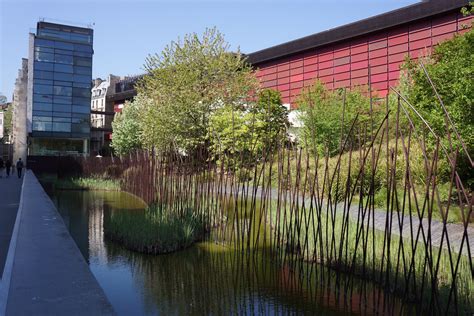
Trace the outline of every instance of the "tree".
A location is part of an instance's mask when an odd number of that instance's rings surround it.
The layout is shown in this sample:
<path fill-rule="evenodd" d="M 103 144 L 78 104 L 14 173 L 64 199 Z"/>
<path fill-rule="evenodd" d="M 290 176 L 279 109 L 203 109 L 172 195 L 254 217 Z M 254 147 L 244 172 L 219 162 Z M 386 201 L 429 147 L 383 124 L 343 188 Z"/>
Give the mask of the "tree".
<path fill-rule="evenodd" d="M 255 77 L 251 66 L 246 63 L 243 55 L 239 52 L 230 52 L 229 47 L 222 34 L 214 28 L 207 29 L 201 37 L 196 34 L 186 35 L 183 40 L 179 40 L 168 45 L 160 55 L 156 54 L 148 57 L 145 64 L 145 68 L 148 73 L 138 87 L 139 93 L 151 99 L 153 106 L 147 106 L 143 109 L 144 121 L 154 125 L 151 133 L 146 127 L 143 131 L 143 142 L 149 146 L 153 145 L 157 150 L 168 150 L 172 145 L 174 149 L 184 150 L 189 153 L 207 145 L 210 116 L 218 109 L 227 106 L 242 108 L 246 103 L 251 101 L 253 93 L 258 92 L 258 82 Z"/>
<path fill-rule="evenodd" d="M 426 69 L 444 104 L 461 138 L 465 144 L 467 150 L 472 157 L 474 146 L 474 56 L 474 29 L 461 35 L 457 35 L 451 40 L 443 42 L 436 47 L 432 55 L 424 61 Z M 447 134 L 450 132 L 454 147 L 459 149 L 458 162 L 459 169 L 468 180 L 470 186 L 474 186 L 474 179 L 473 169 L 460 143 L 456 138 L 453 127 L 447 129 L 444 112 L 430 83 L 420 64 L 410 59 L 405 64 L 411 83 L 411 88 L 408 93 L 409 100 L 417 109 L 440 138 L 445 148 L 449 148 Z M 437 140 L 427 132 L 428 140 L 433 146 Z"/>
<path fill-rule="evenodd" d="M 289 125 L 288 118 L 288 114 L 286 108 L 282 105 L 280 92 L 273 90 L 264 90 L 259 93 L 257 102 L 251 102 L 245 107 L 224 106 L 216 110 L 210 117 L 210 127 L 208 137 L 210 141 L 210 149 L 215 160 L 223 162 L 228 166 L 242 167 L 243 166 L 247 167 L 252 165 L 262 159 L 264 152 L 271 153 L 276 149 L 278 144 L 286 140 L 286 131 Z"/>
<path fill-rule="evenodd" d="M 299 118 L 303 124 L 300 135 L 301 142 L 305 145 L 321 154 L 325 154 L 327 150 L 331 156 L 339 152 L 341 145 L 341 132 L 342 134 L 342 142 L 347 137 L 354 119 L 358 113 L 358 123 L 362 126 L 370 121 L 370 99 L 359 89 L 330 91 L 326 89 L 323 83 L 317 80 L 314 84 L 303 90 L 297 102 L 299 106 L 300 113 Z M 380 123 L 380 110 L 375 110 L 373 118 L 376 125 Z M 357 138 L 357 129 L 354 129 L 351 135 L 355 142 Z"/>
<path fill-rule="evenodd" d="M 142 148 L 142 130 L 145 125 L 143 125 L 140 119 L 140 115 L 142 108 L 150 102 L 147 98 L 137 94 L 133 102 L 126 102 L 123 109 L 122 113 L 117 113 L 112 123 L 113 131 L 111 145 L 117 155 L 123 155 L 127 154 L 131 151 Z"/>

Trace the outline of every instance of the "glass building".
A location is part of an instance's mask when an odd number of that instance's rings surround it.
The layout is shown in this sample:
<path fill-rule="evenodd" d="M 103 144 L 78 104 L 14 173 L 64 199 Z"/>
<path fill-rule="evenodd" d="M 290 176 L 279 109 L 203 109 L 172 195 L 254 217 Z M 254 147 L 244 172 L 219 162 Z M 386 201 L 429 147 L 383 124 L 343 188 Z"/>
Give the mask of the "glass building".
<path fill-rule="evenodd" d="M 28 149 L 29 156 L 64 155 L 87 155 L 89 150 L 90 130 L 90 114 L 92 75 L 93 29 L 45 22 L 38 22 L 36 32 L 30 34 L 30 39 L 28 73 L 27 125 L 29 134 Z"/>

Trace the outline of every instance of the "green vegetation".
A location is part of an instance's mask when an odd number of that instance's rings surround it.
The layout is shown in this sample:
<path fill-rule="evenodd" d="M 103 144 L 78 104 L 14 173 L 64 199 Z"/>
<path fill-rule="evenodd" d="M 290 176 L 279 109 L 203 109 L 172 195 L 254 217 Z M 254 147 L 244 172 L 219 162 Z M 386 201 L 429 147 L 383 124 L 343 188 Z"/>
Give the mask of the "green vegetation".
<path fill-rule="evenodd" d="M 123 155 L 129 152 L 141 147 L 141 124 L 139 120 L 139 113 L 145 106 L 149 100 L 139 95 L 137 95 L 132 103 L 127 101 L 123 109 L 122 113 L 118 113 L 115 117 L 112 123 L 113 133 L 113 139 L 111 145 L 117 155 Z"/>
<path fill-rule="evenodd" d="M 245 106 L 238 107 L 232 106 L 224 106 L 216 110 L 210 117 L 210 127 L 208 137 L 210 141 L 210 150 L 216 161 L 224 162 L 228 166 L 239 167 L 244 166 L 248 167 L 253 165 L 263 158 L 263 153 L 276 148 L 278 143 L 284 142 L 286 138 L 286 131 L 288 127 L 287 110 L 282 105 L 280 92 L 273 90 L 264 90 L 259 93 L 258 102 L 249 108 Z"/>
<path fill-rule="evenodd" d="M 116 191 L 120 191 L 120 181 L 113 179 L 108 179 L 97 177 L 73 177 L 69 178 L 58 179 L 58 178 L 52 180 L 52 184 L 54 189 L 63 190 L 95 190 Z"/>
<path fill-rule="evenodd" d="M 343 225 L 342 208 L 332 214 L 323 210 L 319 212 L 315 209 L 311 212 L 307 209 L 291 210 L 290 205 L 281 208 L 278 214 L 276 204 L 272 203 L 269 214 L 273 229 L 278 229 L 285 245 L 286 254 L 294 259 L 302 258 L 311 262 L 316 261 L 369 279 L 371 274 L 377 280 L 380 276 L 379 272 L 382 266 L 390 271 L 386 276 L 391 288 L 399 293 L 403 294 L 407 280 L 404 278 L 413 262 L 411 276 L 408 282 L 410 290 L 414 290 L 413 286 L 418 287 L 424 282 L 427 287 L 424 292 L 425 298 L 429 301 L 431 293 L 431 277 L 433 277 L 443 300 L 447 300 L 453 280 L 450 261 L 450 255 L 447 249 L 434 247 L 426 249 L 420 234 L 416 251 L 411 250 L 409 239 L 404 238 L 392 233 L 390 241 L 384 240 L 384 231 L 368 229 L 366 222 L 362 231 L 357 221 L 349 216 L 348 225 Z M 474 298 L 474 284 L 468 256 L 452 252 L 453 260 L 460 258 L 456 281 L 460 306 L 469 306 Z M 427 258 L 432 258 L 435 272 L 436 265 L 439 259 L 439 267 L 436 275 L 430 275 Z M 318 227 L 323 230 L 318 236 Z M 400 242 L 400 238 L 404 240 L 402 248 Z M 368 250 L 362 252 L 363 247 Z M 408 298 L 413 294 L 409 292 Z"/>
<path fill-rule="evenodd" d="M 443 42 L 436 47 L 432 55 L 424 60 L 426 69 L 444 104 L 458 133 L 465 144 L 467 151 L 472 159 L 474 152 L 474 55 L 474 28 L 461 35 L 457 35 L 451 40 Z M 422 67 L 414 61 L 407 61 L 405 65 L 410 79 L 408 98 L 441 139 L 441 143 L 449 150 L 449 134 L 453 142 L 453 153 L 457 148 L 459 152 L 457 162 L 459 172 L 472 191 L 474 187 L 474 170 L 465 152 L 456 136 L 454 128 L 446 125 L 444 112 L 432 87 Z M 428 142 L 433 147 L 437 139 L 433 135 L 426 133 Z M 421 122 L 418 122 L 420 129 L 424 127 Z"/>
<path fill-rule="evenodd" d="M 122 244 L 127 248 L 132 250 L 150 254 L 160 254 L 172 252 L 188 247 L 198 240 L 202 239 L 205 233 L 205 221 L 190 209 L 186 209 L 181 212 L 177 212 L 169 210 L 165 207 L 159 207 L 155 205 L 146 209 L 144 214 L 135 214 L 123 212 L 118 212 L 111 214 L 110 218 L 104 219 L 104 232 L 107 237 Z"/>

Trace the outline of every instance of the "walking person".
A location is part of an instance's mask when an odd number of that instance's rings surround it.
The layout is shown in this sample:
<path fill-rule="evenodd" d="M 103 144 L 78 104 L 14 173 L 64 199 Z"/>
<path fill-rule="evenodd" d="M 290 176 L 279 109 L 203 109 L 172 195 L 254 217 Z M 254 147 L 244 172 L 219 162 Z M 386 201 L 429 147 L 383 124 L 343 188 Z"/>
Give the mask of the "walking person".
<path fill-rule="evenodd" d="M 22 174 L 22 170 L 24 165 L 23 166 L 23 161 L 19 158 L 16 164 L 18 178 L 21 178 Z"/>
<path fill-rule="evenodd" d="M 0 156 L 0 178 L 4 177 L 3 176 L 4 162 L 2 158 Z"/>
<path fill-rule="evenodd" d="M 11 159 L 7 159 L 6 163 L 5 164 L 6 170 L 6 174 L 7 178 L 9 178 L 11 169 L 12 168 L 12 164 L 10 160 Z"/>

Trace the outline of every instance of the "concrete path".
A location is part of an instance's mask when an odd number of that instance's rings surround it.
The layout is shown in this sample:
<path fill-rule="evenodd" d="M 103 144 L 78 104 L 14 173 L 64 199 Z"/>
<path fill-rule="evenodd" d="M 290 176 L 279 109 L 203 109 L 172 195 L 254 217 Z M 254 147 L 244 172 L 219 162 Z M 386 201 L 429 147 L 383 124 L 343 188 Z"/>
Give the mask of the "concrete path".
<path fill-rule="evenodd" d="M 115 314 L 102 289 L 92 274 L 86 262 L 66 228 L 60 215 L 32 172 L 28 171 L 25 176 L 18 216 L 12 241 L 15 245 L 13 261 L 9 253 L 5 270 L 10 280 L 8 289 L 6 305 L 6 315 L 107 315 Z"/>
<path fill-rule="evenodd" d="M 3 272 L 5 263 L 16 218 L 20 198 L 22 179 L 18 179 L 16 174 L 7 178 L 3 172 L 3 176 L 0 180 L 0 279 L 2 279 Z"/>

